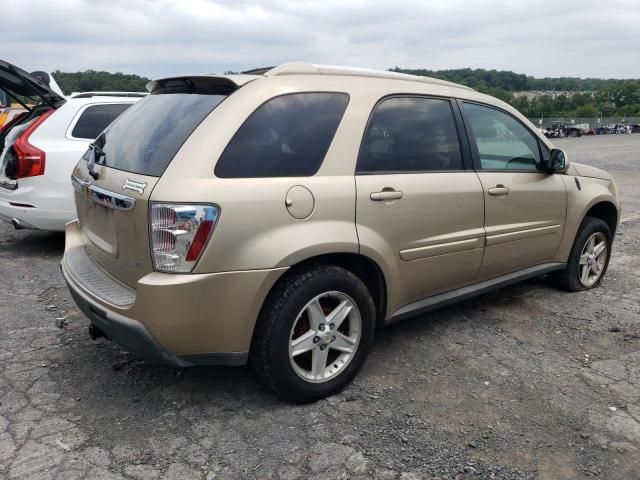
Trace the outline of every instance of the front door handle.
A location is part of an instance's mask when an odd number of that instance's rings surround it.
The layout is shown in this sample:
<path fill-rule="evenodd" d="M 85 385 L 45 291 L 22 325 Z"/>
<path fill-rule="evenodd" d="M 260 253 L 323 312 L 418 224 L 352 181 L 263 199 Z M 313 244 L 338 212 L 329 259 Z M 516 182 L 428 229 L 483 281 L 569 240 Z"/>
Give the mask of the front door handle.
<path fill-rule="evenodd" d="M 488 193 L 491 195 L 495 195 L 497 196 L 504 195 L 508 195 L 510 192 L 510 188 L 505 186 L 501 184 L 499 184 L 494 187 L 488 189 Z"/>
<path fill-rule="evenodd" d="M 372 192 L 370 195 L 370 199 L 373 201 L 380 201 L 397 200 L 403 197 L 403 191 L 397 191 L 390 188 L 386 188 L 381 191 L 377 192 Z"/>

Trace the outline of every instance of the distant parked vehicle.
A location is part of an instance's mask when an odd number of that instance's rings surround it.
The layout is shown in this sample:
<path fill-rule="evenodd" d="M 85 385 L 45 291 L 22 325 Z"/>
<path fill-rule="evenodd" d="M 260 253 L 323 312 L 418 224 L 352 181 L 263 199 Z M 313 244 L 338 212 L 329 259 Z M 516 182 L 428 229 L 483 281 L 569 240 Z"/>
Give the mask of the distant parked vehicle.
<path fill-rule="evenodd" d="M 145 94 L 141 93 L 106 92 L 88 92 L 65 97 L 50 76 L 43 72 L 28 73 L 0 59 L 0 88 L 16 101 L 22 103 L 21 111 L 0 128 L 0 219 L 13 224 L 15 228 L 27 228 L 62 231 L 66 223 L 76 218 L 73 194 L 69 179 L 74 166 L 93 140 L 120 114 Z"/>
<path fill-rule="evenodd" d="M 550 138 L 575 137 L 582 137 L 582 130 L 580 127 L 564 122 L 554 122 L 546 129 L 548 133 L 544 135 Z"/>
<path fill-rule="evenodd" d="M 630 124 L 632 134 L 633 133 L 640 133 L 640 124 L 636 123 L 632 123 L 634 124 Z"/>

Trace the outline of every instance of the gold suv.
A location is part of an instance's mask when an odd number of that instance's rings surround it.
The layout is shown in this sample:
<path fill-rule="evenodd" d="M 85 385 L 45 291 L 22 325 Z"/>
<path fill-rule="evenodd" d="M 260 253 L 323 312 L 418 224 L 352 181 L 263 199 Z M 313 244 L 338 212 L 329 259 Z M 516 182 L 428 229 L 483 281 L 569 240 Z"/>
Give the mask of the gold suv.
<path fill-rule="evenodd" d="M 150 95 L 126 111 L 92 145 L 72 174 L 79 220 L 68 224 L 62 270 L 75 301 L 89 319 L 92 337 L 105 336 L 143 356 L 178 366 L 252 364 L 261 378 L 283 396 L 298 402 L 325 397 L 343 387 L 361 369 L 378 327 L 521 280 L 546 274 L 567 291 L 584 290 L 598 286 L 607 268 L 620 209 L 613 177 L 598 168 L 572 163 L 511 106 L 466 87 L 434 79 L 380 71 L 293 63 L 238 75 L 176 77 L 149 82 Z"/>

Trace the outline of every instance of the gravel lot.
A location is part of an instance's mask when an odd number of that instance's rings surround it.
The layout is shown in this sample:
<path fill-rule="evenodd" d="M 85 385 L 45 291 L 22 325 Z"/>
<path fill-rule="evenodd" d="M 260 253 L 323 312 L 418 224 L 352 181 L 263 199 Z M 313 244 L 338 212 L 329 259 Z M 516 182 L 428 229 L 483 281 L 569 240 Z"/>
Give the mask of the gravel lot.
<path fill-rule="evenodd" d="M 361 479 L 484 478 L 640 478 L 640 187 L 640 135 L 573 138 L 555 142 L 574 160 L 606 168 L 617 178 L 624 204 L 623 221 L 617 236 L 610 270 L 600 289 L 585 293 L 569 294 L 554 290 L 542 278 L 489 294 L 380 331 L 370 358 L 356 381 L 341 394 L 315 404 L 300 406 L 284 403 L 267 391 L 247 368 L 194 368 L 181 371 L 144 363 L 103 339 L 94 343 L 87 334 L 87 322 L 73 304 L 57 268 L 64 244 L 63 235 L 15 230 L 2 224 L 0 231 L 0 478 L 154 479 L 355 478 Z M 55 319 L 66 317 L 66 325 L 59 329 Z"/>

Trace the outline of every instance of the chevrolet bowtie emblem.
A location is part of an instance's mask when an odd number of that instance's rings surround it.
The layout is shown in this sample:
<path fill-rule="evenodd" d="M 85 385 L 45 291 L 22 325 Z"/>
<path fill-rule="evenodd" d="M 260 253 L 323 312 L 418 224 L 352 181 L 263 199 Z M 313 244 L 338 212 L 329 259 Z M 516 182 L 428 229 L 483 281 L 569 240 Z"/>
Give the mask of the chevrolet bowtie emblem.
<path fill-rule="evenodd" d="M 127 189 L 135 191 L 141 195 L 144 193 L 144 190 L 147 185 L 147 183 L 136 182 L 129 179 L 127 179 L 124 184 L 122 188 L 122 190 Z"/>

